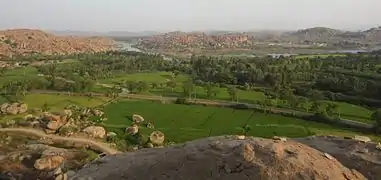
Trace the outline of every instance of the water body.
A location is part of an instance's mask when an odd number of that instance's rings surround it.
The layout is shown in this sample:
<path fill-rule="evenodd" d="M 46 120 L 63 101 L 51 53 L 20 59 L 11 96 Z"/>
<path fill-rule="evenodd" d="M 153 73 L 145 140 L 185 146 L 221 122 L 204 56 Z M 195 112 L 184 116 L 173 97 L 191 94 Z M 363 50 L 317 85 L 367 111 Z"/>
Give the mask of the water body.
<path fill-rule="evenodd" d="M 154 53 L 148 52 L 146 52 L 140 49 L 133 47 L 135 45 L 134 43 L 118 41 L 116 46 L 122 50 L 129 51 L 140 52 L 149 54 L 153 54 Z M 347 50 L 338 50 L 328 51 L 328 53 L 333 53 L 331 54 L 338 53 L 345 53 L 345 54 L 349 53 L 353 54 L 369 52 L 376 50 L 380 50 L 381 48 L 381 47 L 377 47 L 370 50 L 359 49 Z M 286 53 L 280 54 L 274 53 L 272 54 L 268 54 L 268 56 L 271 56 L 275 58 L 279 58 L 281 56 L 287 57 L 296 55 L 298 54 L 290 54 Z M 256 57 L 256 56 L 252 54 L 244 53 L 245 54 L 240 54 L 222 55 L 225 56 L 232 56 L 232 57 L 236 56 L 252 57 Z M 174 58 L 163 55 L 160 56 L 162 56 L 164 60 L 174 60 L 172 59 Z"/>
<path fill-rule="evenodd" d="M 132 43 L 119 41 L 117 43 L 117 47 L 121 50 L 128 51 L 139 52 L 149 54 L 154 54 L 156 53 L 147 52 L 137 48 L 133 47 L 136 44 Z M 164 60 L 173 60 L 173 58 L 163 55 L 160 56 L 162 56 Z"/>
<path fill-rule="evenodd" d="M 117 43 L 117 47 L 121 49 L 120 50 L 130 51 L 139 52 L 143 52 L 143 51 L 137 48 L 133 47 L 134 44 L 126 42 L 118 41 Z"/>

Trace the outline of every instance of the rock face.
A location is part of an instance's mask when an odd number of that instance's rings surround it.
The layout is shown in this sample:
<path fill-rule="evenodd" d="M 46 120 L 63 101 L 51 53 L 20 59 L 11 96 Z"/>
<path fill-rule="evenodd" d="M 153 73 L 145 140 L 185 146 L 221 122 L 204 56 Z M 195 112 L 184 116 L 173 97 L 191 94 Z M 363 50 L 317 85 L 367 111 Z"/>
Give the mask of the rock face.
<path fill-rule="evenodd" d="M 91 136 L 91 137 L 98 138 L 104 138 L 106 136 L 106 132 L 104 128 L 99 126 L 90 126 L 86 128 L 82 131 L 84 132 Z"/>
<path fill-rule="evenodd" d="M 21 114 L 27 112 L 28 109 L 27 104 L 23 103 L 19 103 L 15 102 L 15 103 L 8 104 L 10 103 L 5 103 L 0 106 L 0 110 L 2 114 L 14 115 Z"/>
<path fill-rule="evenodd" d="M 318 137 L 301 138 L 293 139 L 302 143 L 321 151 L 329 154 L 334 157 L 338 160 L 345 166 L 349 168 L 358 170 L 361 173 L 365 175 L 368 179 L 372 180 L 376 180 L 381 179 L 381 151 L 377 147 L 378 143 L 366 143 L 359 141 L 360 138 L 347 139 L 336 137 L 316 136 Z M 363 140 L 367 140 L 369 138 L 363 138 Z"/>
<path fill-rule="evenodd" d="M 222 180 L 235 179 L 239 180 L 248 179 L 275 180 L 310 180 L 314 179 L 351 180 L 363 180 L 367 178 L 355 170 L 351 170 L 345 167 L 336 160 L 327 158 L 324 153 L 307 146 L 291 140 L 284 142 L 260 138 L 253 138 L 249 137 L 244 140 L 238 140 L 233 137 L 219 137 L 207 138 L 194 141 L 181 145 L 177 145 L 161 149 L 144 149 L 136 152 L 101 158 L 102 163 L 95 163 L 79 171 L 72 179 L 92 178 L 99 180 L 114 179 L 112 180 L 143 179 L 172 179 L 177 180 L 181 179 L 194 180 L 206 179 L 210 180 L 217 179 Z"/>
<path fill-rule="evenodd" d="M 72 37 L 56 36 L 39 30 L 25 29 L 15 29 L 11 30 L 0 31 L 0 56 L 6 57 L 10 57 L 16 55 L 24 55 L 31 54 L 36 52 L 45 55 L 61 54 L 59 55 L 68 54 L 90 52 L 102 52 L 107 51 L 112 49 L 113 40 L 105 38 L 95 37 L 88 38 L 78 37 Z"/>

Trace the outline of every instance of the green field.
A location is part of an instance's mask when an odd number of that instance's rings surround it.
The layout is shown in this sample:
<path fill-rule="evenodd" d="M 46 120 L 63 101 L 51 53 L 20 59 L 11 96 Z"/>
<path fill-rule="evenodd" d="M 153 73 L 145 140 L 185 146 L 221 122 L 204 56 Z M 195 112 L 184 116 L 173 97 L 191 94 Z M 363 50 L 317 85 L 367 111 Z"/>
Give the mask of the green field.
<path fill-rule="evenodd" d="M 0 79 L 0 84 L 15 80 L 33 78 L 37 78 L 38 71 L 36 68 L 27 66 L 29 67 L 23 67 L 12 69 L 6 70 L 1 74 Z"/>
<path fill-rule="evenodd" d="M 211 136 L 234 134 L 243 134 L 239 129 L 249 118 L 248 123 L 252 128 L 248 135 L 264 137 L 278 136 L 297 137 L 309 136 L 314 132 L 318 133 L 333 134 L 353 134 L 351 131 L 341 128 L 325 124 L 313 122 L 295 118 L 285 117 L 277 115 L 268 115 L 256 112 L 251 118 L 252 112 L 247 110 L 236 110 L 228 108 L 208 107 L 191 105 L 193 106 L 173 104 L 161 104 L 156 102 L 142 101 L 122 101 L 109 105 L 105 107 L 105 113 L 109 120 L 104 124 L 109 131 L 114 131 L 118 133 L 122 133 L 124 128 L 131 124 L 131 116 L 134 114 L 142 115 L 147 121 L 151 121 L 155 126 L 156 129 L 166 133 L 167 140 L 177 142 L 182 142 L 209 136 L 209 132 Z M 142 133 L 147 134 L 152 130 L 143 128 Z"/>
<path fill-rule="evenodd" d="M 21 76 L 32 75 L 36 75 L 38 74 L 38 70 L 34 67 L 30 66 L 26 67 L 23 67 L 7 70 L 3 73 L 3 76 Z"/>
<path fill-rule="evenodd" d="M 102 80 L 99 81 L 99 83 L 119 83 L 123 81 L 143 81 L 151 83 L 166 83 L 167 81 L 172 79 L 172 76 L 170 72 L 146 72 L 142 73 L 124 74 L 117 75 L 116 77 Z M 176 77 L 176 81 L 178 82 L 182 82 L 187 80 L 188 78 L 187 76 L 183 75 L 179 75 Z"/>
<path fill-rule="evenodd" d="M 92 107 L 100 105 L 106 102 L 108 99 L 104 97 L 100 98 L 101 97 L 92 97 L 92 98 L 81 96 L 56 95 L 52 94 L 27 94 L 22 101 L 28 104 L 28 108 L 41 108 L 46 102 L 51 111 L 52 110 L 61 110 L 68 105 L 72 104 L 84 107 Z"/>
<path fill-rule="evenodd" d="M 359 121 L 369 123 L 374 123 L 374 122 L 371 118 L 371 113 L 372 115 L 373 111 L 367 108 L 351 104 L 343 102 L 333 102 L 337 104 L 338 104 L 341 117 L 342 118 Z M 331 102 L 332 104 L 332 100 L 327 102 Z"/>
<path fill-rule="evenodd" d="M 128 80 L 133 81 L 145 81 L 149 83 L 165 83 L 169 79 L 171 79 L 171 73 L 167 72 L 158 72 L 154 73 L 135 73 L 101 81 L 101 83 L 115 83 Z M 342 118 L 364 122 L 373 123 L 373 122 L 370 118 L 372 110 L 359 106 L 347 103 L 341 102 L 326 101 L 326 102 L 335 103 L 339 104 L 339 111 Z M 153 94 L 157 95 L 166 96 L 178 97 L 182 95 L 183 91 L 182 82 L 186 81 L 187 79 L 186 75 L 179 75 L 175 80 L 177 82 L 177 86 L 173 90 L 173 92 L 171 88 L 165 86 L 161 88 L 154 89 L 150 88 L 148 94 Z M 240 102 L 253 103 L 254 105 L 258 101 L 263 101 L 265 97 L 264 93 L 259 91 L 250 91 L 238 90 L 237 94 Z M 231 100 L 226 88 L 216 88 L 218 92 L 216 96 L 212 99 L 223 100 Z M 204 88 L 196 85 L 194 97 L 202 99 L 208 99 L 206 92 Z M 99 92 L 106 92 L 105 88 L 100 89 L 94 89 L 94 91 Z M 335 55 L 341 55 L 339 54 L 332 54 Z"/>

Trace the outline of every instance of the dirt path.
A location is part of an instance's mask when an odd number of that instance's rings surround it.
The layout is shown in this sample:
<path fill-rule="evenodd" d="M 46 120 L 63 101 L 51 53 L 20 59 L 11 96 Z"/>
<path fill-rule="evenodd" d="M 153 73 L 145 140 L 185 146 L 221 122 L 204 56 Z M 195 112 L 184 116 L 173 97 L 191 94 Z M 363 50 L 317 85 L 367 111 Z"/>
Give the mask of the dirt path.
<path fill-rule="evenodd" d="M 81 146 L 87 146 L 92 149 L 97 151 L 101 151 L 106 154 L 109 155 L 120 153 L 118 150 L 112 148 L 108 145 L 104 143 L 98 142 L 90 139 L 84 138 L 69 137 L 65 137 L 54 135 L 49 135 L 39 130 L 27 128 L 0 128 L 0 132 L 5 132 L 18 133 L 26 135 L 36 136 L 40 138 L 48 138 L 55 142 L 60 141 L 64 141 L 81 144 Z"/>

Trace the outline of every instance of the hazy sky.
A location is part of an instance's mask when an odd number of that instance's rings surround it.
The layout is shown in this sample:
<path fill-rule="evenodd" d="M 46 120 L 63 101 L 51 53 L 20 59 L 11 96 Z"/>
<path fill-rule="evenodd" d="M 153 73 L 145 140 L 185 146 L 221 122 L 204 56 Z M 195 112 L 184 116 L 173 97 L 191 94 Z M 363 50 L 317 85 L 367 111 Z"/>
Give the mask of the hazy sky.
<path fill-rule="evenodd" d="M 381 0 L 0 0 L 0 28 L 34 28 L 54 30 L 79 30 L 102 31 L 134 31 L 157 30 L 237 30 L 260 29 L 289 29 L 304 28 L 316 26 L 327 26 L 335 28 L 346 28 L 357 29 L 381 25 Z"/>

